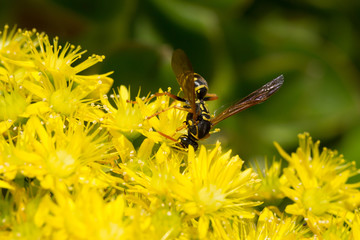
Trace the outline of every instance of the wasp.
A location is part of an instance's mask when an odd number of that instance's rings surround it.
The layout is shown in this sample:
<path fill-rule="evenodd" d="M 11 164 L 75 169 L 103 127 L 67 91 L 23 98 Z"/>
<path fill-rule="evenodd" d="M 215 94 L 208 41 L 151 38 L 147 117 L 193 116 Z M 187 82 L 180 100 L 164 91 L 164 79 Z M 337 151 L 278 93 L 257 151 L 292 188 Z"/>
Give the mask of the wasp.
<path fill-rule="evenodd" d="M 182 109 L 188 110 L 188 113 L 185 122 L 185 126 L 187 129 L 187 134 L 181 135 L 177 140 L 160 132 L 161 135 L 177 142 L 177 146 L 186 150 L 191 145 L 196 151 L 198 147 L 198 141 L 207 137 L 208 137 L 211 129 L 220 122 L 229 117 L 250 107 L 265 101 L 272 95 L 279 90 L 284 81 L 283 74 L 279 76 L 235 103 L 231 106 L 227 108 L 215 117 L 211 117 L 207 106 L 206 101 L 218 99 L 216 95 L 208 93 L 208 85 L 206 80 L 200 75 L 194 72 L 191 64 L 187 56 L 183 50 L 178 49 L 173 52 L 171 63 L 172 69 L 181 88 L 184 93 L 185 99 L 169 93 L 164 93 L 174 99 L 185 103 Z"/>

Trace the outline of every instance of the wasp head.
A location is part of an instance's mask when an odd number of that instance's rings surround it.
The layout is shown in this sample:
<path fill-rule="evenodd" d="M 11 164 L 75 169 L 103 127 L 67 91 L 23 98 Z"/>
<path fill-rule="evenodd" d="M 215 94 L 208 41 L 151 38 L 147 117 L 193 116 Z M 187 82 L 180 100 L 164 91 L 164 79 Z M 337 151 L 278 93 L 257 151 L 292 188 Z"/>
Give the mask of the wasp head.
<path fill-rule="evenodd" d="M 206 80 L 200 75 L 196 73 L 194 73 L 194 80 L 195 88 L 196 98 L 202 100 L 200 99 L 204 99 L 207 93 L 208 89 L 208 85 Z"/>

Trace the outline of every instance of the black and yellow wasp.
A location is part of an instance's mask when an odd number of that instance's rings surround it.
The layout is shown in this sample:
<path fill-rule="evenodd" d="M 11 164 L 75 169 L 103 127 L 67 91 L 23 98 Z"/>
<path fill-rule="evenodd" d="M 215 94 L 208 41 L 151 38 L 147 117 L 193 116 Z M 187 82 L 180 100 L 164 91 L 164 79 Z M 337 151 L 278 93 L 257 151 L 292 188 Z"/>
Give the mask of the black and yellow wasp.
<path fill-rule="evenodd" d="M 180 97 L 169 93 L 163 93 L 174 99 L 185 103 L 182 109 L 188 110 L 188 112 L 185 123 L 187 130 L 187 134 L 180 136 L 177 140 L 160 132 L 159 133 L 164 136 L 177 142 L 178 147 L 186 149 L 191 145 L 195 151 L 198 147 L 198 141 L 209 136 L 210 131 L 216 124 L 233 115 L 250 107 L 263 102 L 276 92 L 282 85 L 284 81 L 283 75 L 281 75 L 245 97 L 226 109 L 215 117 L 211 117 L 207 106 L 206 101 L 218 99 L 215 94 L 209 94 L 207 81 L 200 75 L 194 72 L 190 62 L 185 52 L 180 49 L 178 49 L 173 52 L 171 64 L 174 73 L 179 84 L 184 92 L 185 98 Z"/>

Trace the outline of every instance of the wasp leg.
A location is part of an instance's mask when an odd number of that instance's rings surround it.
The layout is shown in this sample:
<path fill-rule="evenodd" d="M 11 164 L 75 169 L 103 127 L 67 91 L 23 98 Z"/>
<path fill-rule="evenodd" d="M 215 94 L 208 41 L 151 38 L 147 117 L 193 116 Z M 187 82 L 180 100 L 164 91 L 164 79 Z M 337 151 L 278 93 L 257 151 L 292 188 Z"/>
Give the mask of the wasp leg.
<path fill-rule="evenodd" d="M 209 135 L 212 134 L 219 132 L 220 132 L 220 128 L 215 128 L 214 130 L 209 132 Z"/>
<path fill-rule="evenodd" d="M 162 109 L 162 110 L 157 112 L 152 115 L 146 117 L 145 119 L 149 119 L 158 115 L 173 108 L 176 109 L 185 111 L 190 112 L 191 112 L 191 109 L 183 107 L 177 106 L 178 105 L 173 105 L 173 106 L 165 108 L 166 109 Z"/>
<path fill-rule="evenodd" d="M 167 96 L 175 100 L 183 102 L 186 102 L 186 100 L 182 98 L 168 92 L 165 92 L 161 93 L 157 93 L 153 94 L 148 98 L 144 101 L 147 102 L 151 100 L 156 97 Z M 128 103 L 136 104 L 137 102 L 135 101 L 127 100 Z"/>
<path fill-rule="evenodd" d="M 192 140 L 190 136 L 184 135 L 180 136 L 177 140 L 163 133 L 158 131 L 158 133 L 162 136 L 175 142 L 177 143 L 173 146 L 171 147 L 178 149 L 178 150 L 187 151 L 189 146 L 189 145 L 193 146 L 194 150 L 196 151 L 198 147 L 198 143 L 196 141 Z"/>
<path fill-rule="evenodd" d="M 175 142 L 177 142 L 179 141 L 170 136 L 159 131 L 157 131 L 160 135 L 166 138 Z"/>
<path fill-rule="evenodd" d="M 217 98 L 219 97 L 215 94 L 209 93 L 208 92 L 204 98 L 204 101 L 211 101 L 219 99 Z"/>
<path fill-rule="evenodd" d="M 184 124 L 176 129 L 176 132 L 180 131 L 188 126 L 186 124 L 184 121 Z"/>

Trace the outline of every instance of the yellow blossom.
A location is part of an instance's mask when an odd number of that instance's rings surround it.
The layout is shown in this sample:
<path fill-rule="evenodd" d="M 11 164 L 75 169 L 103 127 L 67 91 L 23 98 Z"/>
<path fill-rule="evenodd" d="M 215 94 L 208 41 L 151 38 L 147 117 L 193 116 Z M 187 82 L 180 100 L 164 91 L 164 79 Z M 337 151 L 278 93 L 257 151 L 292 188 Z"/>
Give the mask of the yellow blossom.
<path fill-rule="evenodd" d="M 9 33 L 6 25 L 4 30 L 0 35 L 0 104 L 1 108 L 0 115 L 0 133 L 2 133 L 12 126 L 17 117 L 23 117 L 27 118 L 32 115 L 40 115 L 49 112 L 54 112 L 69 116 L 75 116 L 83 120 L 100 122 L 103 117 L 103 112 L 96 108 L 89 106 L 99 99 L 100 95 L 105 94 L 111 87 L 113 80 L 107 76 L 111 73 L 99 75 L 80 75 L 81 72 L 99 62 L 103 61 L 104 57 L 95 55 L 78 64 L 74 64 L 87 51 L 82 51 L 79 46 L 75 48 L 73 45 L 66 43 L 63 48 L 58 42 L 58 38 L 55 38 L 51 44 L 47 35 L 43 33 L 37 33 L 35 30 L 31 31 L 16 30 L 16 27 Z M 89 98 L 90 95 L 93 99 Z"/>
<path fill-rule="evenodd" d="M 324 148 L 322 152 L 319 151 L 319 142 L 314 143 L 309 135 L 307 133 L 299 135 L 300 142 L 300 146 L 295 153 L 290 156 L 277 144 L 276 145 L 280 153 L 289 163 L 289 167 L 284 170 L 284 174 L 290 186 L 282 186 L 281 189 L 286 196 L 291 199 L 294 203 L 286 207 L 286 212 L 295 215 L 302 215 L 311 227 L 317 230 L 315 231 L 321 232 L 323 228 L 329 225 L 329 221 L 333 215 L 352 219 L 354 207 L 358 206 L 360 202 L 352 202 L 352 205 L 346 204 L 354 199 L 359 199 L 360 192 L 357 190 L 358 184 L 348 184 L 347 181 L 349 177 L 356 174 L 353 163 L 348 163 L 334 151 Z"/>
<path fill-rule="evenodd" d="M 187 111 L 181 110 L 174 108 L 176 106 L 181 107 L 182 103 L 175 101 L 171 102 L 169 97 L 165 96 L 157 97 L 155 101 L 151 102 L 151 104 L 140 104 L 143 113 L 146 117 L 146 121 L 151 125 L 151 129 L 147 132 L 145 128 L 142 133 L 146 136 L 156 141 L 160 141 L 168 143 L 168 145 L 173 146 L 181 135 L 186 134 L 187 132 L 186 128 L 180 129 L 184 126 L 184 122 L 188 113 Z M 157 132 L 167 135 L 169 138 L 164 137 Z M 158 93 L 161 94 L 164 92 L 160 89 Z M 155 114 L 159 114 L 155 117 L 149 117 Z M 169 93 L 171 89 L 169 87 L 168 91 Z"/>
<path fill-rule="evenodd" d="M 3 91 L 0 88 L 0 134 L 4 132 L 9 128 L 26 112 L 27 107 L 29 104 L 25 97 L 21 95 L 18 91 L 15 90 L 11 92 Z"/>
<path fill-rule="evenodd" d="M 7 120 L 9 119 L 14 120 L 24 112 L 27 105 L 26 100 L 25 98 L 20 95 L 17 91 L 14 91 L 10 93 L 4 92 L 0 92 L 0 120 L 2 121 Z"/>
<path fill-rule="evenodd" d="M 170 105 L 169 97 L 165 96 L 156 97 L 156 100 L 149 101 L 154 97 L 150 96 L 143 98 L 136 97 L 136 103 L 131 102 L 129 92 L 124 85 L 119 87 L 118 93 L 114 92 L 110 96 L 110 101 L 105 94 L 101 99 L 103 108 L 107 113 L 103 122 L 106 127 L 108 127 L 113 135 L 117 135 L 116 131 L 120 132 L 130 139 L 135 139 L 141 134 L 151 139 L 155 142 L 166 141 L 170 143 L 170 145 L 174 145 L 174 141 L 170 140 L 158 133 L 158 131 L 176 140 L 180 135 L 185 133 L 185 129 L 181 131 L 176 130 L 183 125 L 187 112 L 171 108 L 167 111 L 161 112 L 161 111 L 179 103 L 174 102 Z M 111 101 L 112 100 L 116 106 L 112 106 Z M 161 95 L 161 90 L 158 91 Z"/>
<path fill-rule="evenodd" d="M 295 216 L 291 217 L 287 216 L 278 216 L 268 208 L 264 208 L 259 216 L 256 224 L 252 224 L 245 227 L 246 231 L 241 234 L 243 234 L 242 238 L 250 240 L 255 239 L 267 239 L 280 240 L 287 239 L 285 240 L 298 239 L 303 239 L 309 231 L 301 222 L 300 219 Z"/>
<path fill-rule="evenodd" d="M 137 154 L 133 149 L 129 153 L 129 158 L 122 157 L 123 163 L 118 164 L 120 169 L 115 171 L 123 175 L 125 180 L 127 180 L 127 185 L 130 192 L 135 192 L 140 193 L 149 198 L 153 198 L 154 197 L 162 199 L 167 199 L 173 203 L 173 189 L 175 187 L 175 174 L 180 171 L 181 163 L 183 158 L 175 154 L 169 147 L 164 144 L 160 146 L 160 147 L 155 155 L 155 159 L 150 159 L 150 154 L 154 145 L 153 141 L 146 139 L 141 145 Z"/>
<path fill-rule="evenodd" d="M 74 196 L 67 194 L 63 194 L 59 192 L 55 192 L 54 201 L 48 196 L 44 196 L 41 202 L 35 217 L 35 222 L 38 227 L 42 227 L 47 235 L 46 237 L 53 237 L 56 239 L 95 239 L 99 240 L 104 239 L 133 239 L 135 228 L 129 228 L 130 219 L 125 217 L 126 207 L 124 199 L 120 196 L 112 199 L 104 200 L 101 193 L 99 193 L 95 190 L 84 187 L 77 192 Z"/>
<path fill-rule="evenodd" d="M 29 45 L 32 51 L 32 57 L 36 65 L 33 69 L 29 69 L 29 77 L 23 80 L 22 84 L 30 93 L 34 95 L 34 100 L 48 103 L 48 105 L 43 106 L 37 111 L 43 112 L 52 110 L 67 116 L 71 115 L 75 115 L 80 118 L 84 119 L 88 119 L 92 112 L 96 120 L 96 114 L 100 115 L 99 120 L 102 116 L 101 112 L 96 109 L 89 106 L 91 100 L 87 98 L 88 94 L 97 89 L 103 89 L 95 100 L 99 99 L 99 95 L 108 90 L 112 83 L 112 80 L 104 76 L 102 77 L 108 79 L 105 88 L 100 85 L 104 84 L 99 80 L 99 76 L 87 76 L 89 82 L 81 81 L 77 81 L 79 77 L 77 73 L 83 70 L 84 66 L 89 67 L 98 62 L 90 59 L 74 67 L 71 64 L 79 58 L 85 52 L 79 52 L 80 47 L 74 49 L 67 43 L 63 49 L 58 44 L 58 40 L 54 38 L 54 46 L 51 46 L 47 36 L 41 34 L 37 34 L 37 39 L 39 46 L 29 38 Z"/>
<path fill-rule="evenodd" d="M 59 116 L 43 124 L 39 119 L 32 117 L 27 123 L 24 130 L 15 143 L 11 142 L 8 144 L 2 139 L 2 147 L 3 151 L 0 156 L 2 171 L 8 179 L 13 179 L 18 171 L 26 176 L 39 178 L 44 188 L 53 188 L 56 181 L 60 179 L 67 179 L 73 176 L 79 180 L 84 177 L 78 174 L 81 169 L 92 163 L 109 157 L 110 146 L 105 142 L 107 135 L 101 132 L 101 129 L 96 129 L 95 126 L 87 125 L 73 120 L 67 123 L 63 122 Z"/>
<path fill-rule="evenodd" d="M 35 190 L 34 184 L 30 183 L 22 185 L 21 182 L 24 178 L 18 177 L 17 184 L 4 195 L 0 196 L 0 216 L 1 220 L 0 229 L 0 235 L 1 239 L 40 239 L 42 235 L 41 229 L 37 227 L 34 221 L 36 212 L 39 206 L 40 201 L 44 191 L 39 189 Z"/>
<path fill-rule="evenodd" d="M 116 135 L 114 131 L 118 131 L 123 134 L 132 139 L 136 138 L 139 134 L 139 130 L 143 128 L 144 118 L 142 114 L 140 109 L 139 104 L 134 104 L 130 102 L 130 95 L 128 91 L 125 86 L 121 86 L 118 90 L 118 94 L 114 92 L 114 93 L 110 95 L 110 99 L 112 99 L 115 105 L 115 107 L 111 104 L 106 94 L 101 96 L 101 100 L 103 109 L 107 112 L 103 124 L 112 131 Z M 140 103 L 141 99 L 137 99 Z"/>
<path fill-rule="evenodd" d="M 27 33 L 28 39 L 27 45 L 28 43 L 31 53 L 31 58 L 34 62 L 38 71 L 42 75 L 47 75 L 55 88 L 63 87 L 62 83 L 55 80 L 58 78 L 64 78 L 68 81 L 73 81 L 79 85 L 77 87 L 88 94 L 93 91 L 97 91 L 102 94 L 106 93 L 110 88 L 113 81 L 107 77 L 110 73 L 101 75 L 83 76 L 78 74 L 90 67 L 99 62 L 103 61 L 104 57 L 103 56 L 93 55 L 84 61 L 76 65 L 72 65 L 87 51 L 82 51 L 80 46 L 75 47 L 74 45 L 67 43 L 62 47 L 58 42 L 58 37 L 54 38 L 52 45 L 50 42 L 47 35 L 38 33 L 34 41 Z"/>
<path fill-rule="evenodd" d="M 192 218 L 197 218 L 198 230 L 199 237 L 205 237 L 208 231 L 210 231 L 210 226 L 214 219 L 231 219 L 235 221 L 242 219 L 250 219 L 254 217 L 254 212 L 252 207 L 259 205 L 261 203 L 252 201 L 251 198 L 255 192 L 253 186 L 258 181 L 257 176 L 251 169 L 246 169 L 242 171 L 243 161 L 237 156 L 230 157 L 231 151 L 221 154 L 220 144 L 217 144 L 215 148 L 208 152 L 203 145 L 198 156 L 190 146 L 188 157 L 188 165 L 184 173 L 179 172 L 175 176 L 176 184 L 171 187 L 179 203 L 179 208 L 181 209 Z"/>
<path fill-rule="evenodd" d="M 275 161 L 274 159 L 269 167 L 268 161 L 265 161 L 265 167 L 261 168 L 257 163 L 256 168 L 258 175 L 261 180 L 258 187 L 256 194 L 254 198 L 261 201 L 264 201 L 264 204 L 269 205 L 275 204 L 276 205 L 284 198 L 284 194 L 280 189 L 281 186 L 286 185 L 286 181 L 287 181 L 285 177 L 281 175 L 281 161 Z"/>
<path fill-rule="evenodd" d="M 0 31 L 0 59 L 2 60 L 2 64 L 1 68 L 5 68 L 10 71 L 18 69 L 12 65 L 26 66 L 30 64 L 31 65 L 30 61 L 28 61 L 28 56 L 29 50 L 26 46 L 27 39 L 24 35 L 24 31 L 15 27 L 9 32 L 9 26 L 5 24 L 3 31 Z M 35 30 L 31 31 L 27 31 L 28 37 L 32 38 L 35 32 Z M 11 72 L 14 73 L 15 71 Z M 3 80 L 5 79 L 0 79 Z"/>
<path fill-rule="evenodd" d="M 347 222 L 343 219 L 336 217 L 332 217 L 334 218 L 329 219 L 327 228 L 321 234 L 322 239 L 346 240 L 351 239 L 351 234 L 350 227 Z"/>

